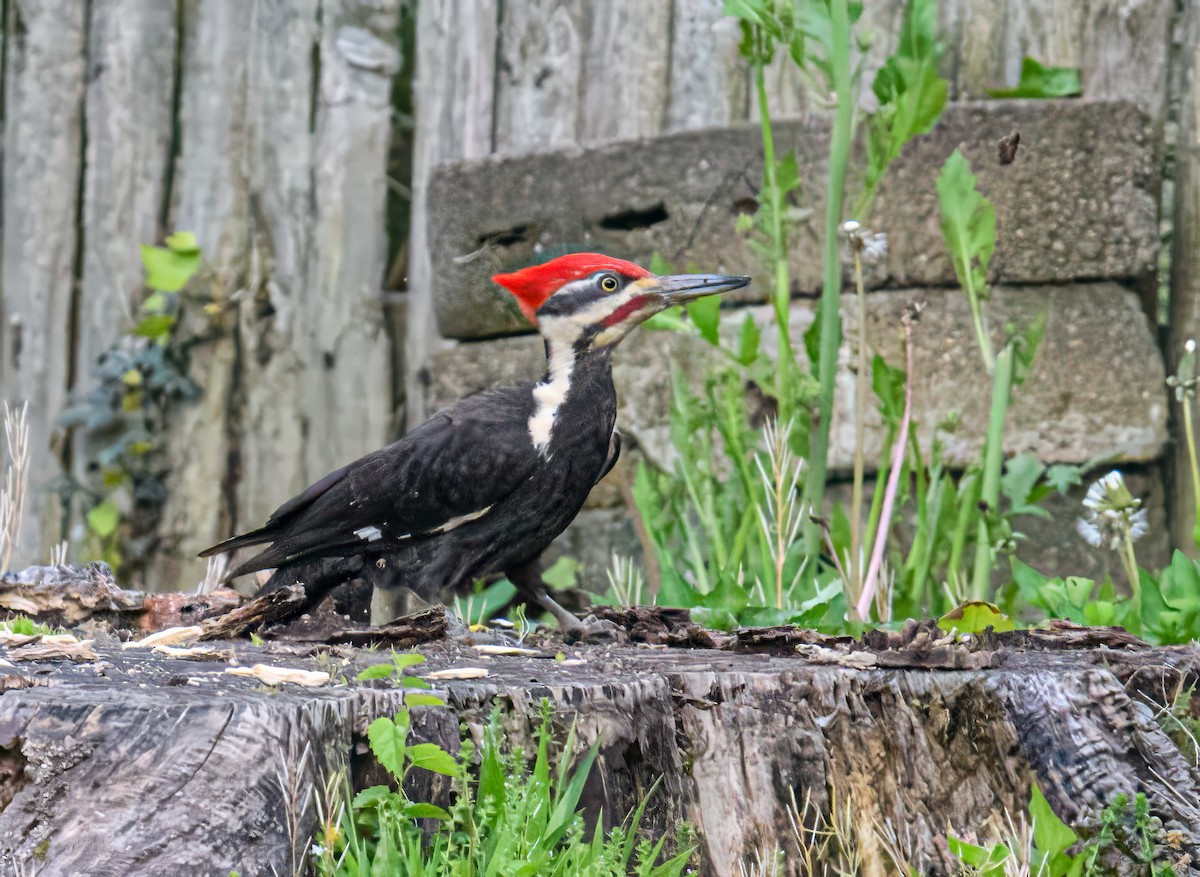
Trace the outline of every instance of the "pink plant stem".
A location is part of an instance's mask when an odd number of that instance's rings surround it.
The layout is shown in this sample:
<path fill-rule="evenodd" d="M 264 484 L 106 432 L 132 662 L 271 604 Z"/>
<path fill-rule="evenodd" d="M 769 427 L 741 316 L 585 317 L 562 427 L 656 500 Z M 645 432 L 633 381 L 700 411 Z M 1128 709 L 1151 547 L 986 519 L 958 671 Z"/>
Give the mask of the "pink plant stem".
<path fill-rule="evenodd" d="M 891 464 L 869 567 L 855 611 L 860 620 L 867 620 L 871 602 L 875 592 L 884 554 L 906 447 L 911 418 L 913 369 L 911 341 L 911 322 L 907 318 L 903 322 L 905 337 L 906 372 L 904 406 L 901 424 L 892 451 Z"/>

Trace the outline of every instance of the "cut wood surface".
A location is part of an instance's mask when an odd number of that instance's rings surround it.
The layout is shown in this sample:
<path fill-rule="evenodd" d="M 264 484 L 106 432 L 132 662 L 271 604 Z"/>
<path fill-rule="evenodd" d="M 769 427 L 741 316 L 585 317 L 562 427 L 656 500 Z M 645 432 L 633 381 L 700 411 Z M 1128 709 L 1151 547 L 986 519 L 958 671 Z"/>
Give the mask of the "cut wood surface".
<path fill-rule="evenodd" d="M 1178 856 L 1200 857 L 1200 773 L 1156 721 L 1169 701 L 1200 674 L 1200 649 L 1148 647 L 1119 630 L 1074 628 L 985 636 L 960 645 L 927 623 L 859 642 L 790 629 L 706 635 L 680 611 L 610 611 L 632 638 L 622 645 L 575 646 L 533 641 L 537 657 L 486 654 L 464 638 L 423 645 L 418 676 L 449 668 L 485 670 L 485 678 L 433 682 L 450 706 L 418 709 L 417 734 L 454 750 L 460 720 L 476 735 L 494 706 L 500 706 L 511 743 L 527 743 L 543 698 L 550 699 L 558 740 L 574 722 L 579 752 L 599 740 L 601 752 L 584 797 L 590 809 L 618 819 L 661 777 L 647 812 L 646 829 L 658 833 L 685 819 L 700 831 L 701 874 L 736 875 L 740 863 L 778 846 L 791 855 L 786 873 L 800 873 L 786 807 L 793 795 L 827 809 L 833 800 L 851 802 L 858 827 L 893 825 L 910 859 L 923 873 L 951 873 L 945 831 L 976 832 L 992 817 L 1023 813 L 1035 779 L 1063 820 L 1087 826 L 1118 792 L 1144 791 L 1167 829 L 1182 831 Z M 362 783 L 372 768 L 363 754 L 366 723 L 399 707 L 403 692 L 383 682 L 345 682 L 387 653 L 320 644 L 205 642 L 190 661 L 96 637 L 94 662 L 25 661 L 6 671 L 0 703 L 0 765 L 0 873 L 53 875 L 290 874 L 309 843 L 324 778 L 340 768 Z M 225 671 L 260 664 L 329 672 L 333 683 L 320 687 L 270 686 Z M 867 845 L 864 874 L 886 873 L 879 851 Z M 720 648 L 669 648 L 664 641 Z"/>

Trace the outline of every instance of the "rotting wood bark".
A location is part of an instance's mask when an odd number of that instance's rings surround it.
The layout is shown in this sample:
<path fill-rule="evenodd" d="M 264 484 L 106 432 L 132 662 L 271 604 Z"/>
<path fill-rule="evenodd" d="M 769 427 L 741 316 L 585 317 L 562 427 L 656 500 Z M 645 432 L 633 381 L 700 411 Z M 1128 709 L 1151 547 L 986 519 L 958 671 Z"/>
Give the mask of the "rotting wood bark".
<path fill-rule="evenodd" d="M 492 709 L 500 705 L 511 741 L 527 744 L 543 697 L 551 702 L 559 731 L 575 723 L 580 750 L 599 739 L 602 752 L 584 798 L 609 819 L 620 818 L 659 777 L 663 778 L 645 816 L 647 829 L 661 833 L 683 818 L 700 830 L 703 874 L 732 875 L 746 857 L 780 846 L 797 863 L 786 807 L 792 794 L 827 809 L 834 797 L 852 802 L 858 826 L 893 824 L 921 873 L 950 873 L 944 833 L 978 831 L 990 818 L 1023 812 L 1034 779 L 1066 821 L 1087 824 L 1119 792 L 1145 791 L 1165 827 L 1183 832 L 1178 856 L 1200 857 L 1200 774 L 1155 722 L 1165 703 L 1200 677 L 1200 648 L 1149 648 L 1119 631 L 1076 629 L 989 635 L 956 645 L 928 622 L 858 641 L 799 634 L 788 644 L 784 629 L 723 634 L 723 650 L 640 644 L 564 647 L 556 640 L 534 641 L 540 656 L 495 656 L 476 650 L 472 633 L 421 646 L 429 661 L 418 672 L 469 667 L 487 670 L 487 678 L 433 683 L 448 699 L 448 709 L 418 709 L 417 733 L 454 750 L 460 720 L 476 734 Z M 386 657 L 346 645 L 214 642 L 193 661 L 120 647 L 97 636 L 98 662 L 24 662 L 14 672 L 39 684 L 0 695 L 0 753 L 22 765 L 5 787 L 12 800 L 0 813 L 0 874 L 36 866 L 39 874 L 141 875 L 291 873 L 293 851 L 305 849 L 315 819 L 314 793 L 328 772 L 346 766 L 359 784 L 377 779 L 360 737 L 370 719 L 399 707 L 403 692 L 384 683 L 346 684 L 361 668 Z M 270 688 L 223 672 L 234 661 L 332 671 L 336 684 L 318 689 Z M 653 638 L 694 627 L 684 612 L 612 609 L 611 614 Z M 402 620 L 409 630 L 433 631 L 441 623 L 434 610 Z M 865 874 L 885 873 L 878 849 L 867 837 Z"/>

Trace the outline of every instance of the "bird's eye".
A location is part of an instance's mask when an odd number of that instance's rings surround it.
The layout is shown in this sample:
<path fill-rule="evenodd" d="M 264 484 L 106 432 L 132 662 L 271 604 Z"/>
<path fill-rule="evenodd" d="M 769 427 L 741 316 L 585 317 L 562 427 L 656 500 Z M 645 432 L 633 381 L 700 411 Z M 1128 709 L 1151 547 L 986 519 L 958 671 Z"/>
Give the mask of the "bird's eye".
<path fill-rule="evenodd" d="M 600 280 L 600 285 L 603 291 L 607 293 L 611 293 L 616 291 L 619 285 L 619 283 L 616 277 L 610 274 L 605 274 Z"/>

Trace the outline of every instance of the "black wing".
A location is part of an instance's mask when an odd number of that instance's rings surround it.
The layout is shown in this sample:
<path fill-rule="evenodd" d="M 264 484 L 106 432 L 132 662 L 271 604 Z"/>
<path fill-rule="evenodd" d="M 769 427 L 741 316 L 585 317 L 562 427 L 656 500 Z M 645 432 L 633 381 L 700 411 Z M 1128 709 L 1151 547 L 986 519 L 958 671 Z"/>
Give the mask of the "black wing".
<path fill-rule="evenodd" d="M 432 417 L 397 442 L 328 474 L 279 507 L 261 529 L 233 538 L 204 551 L 203 557 L 251 544 L 272 543 L 270 547 L 230 572 L 229 578 L 259 569 L 274 567 L 306 556 L 334 553 L 382 538 L 391 542 L 407 536 L 429 533 L 457 519 L 482 513 L 504 498 L 533 473 L 539 459 L 528 434 L 528 419 L 533 410 L 530 386 L 486 391 L 469 397 Z"/>

